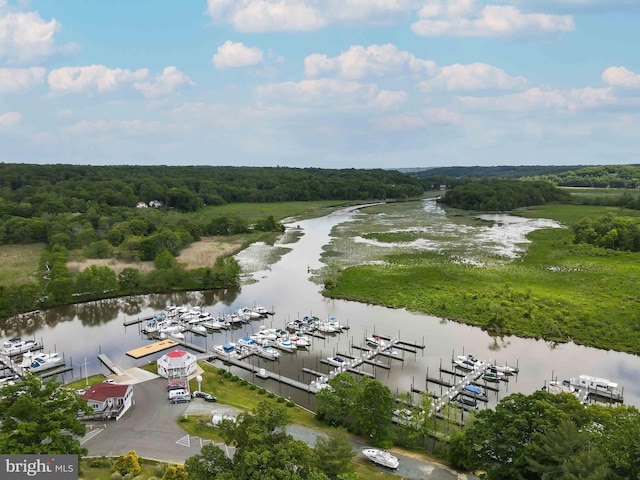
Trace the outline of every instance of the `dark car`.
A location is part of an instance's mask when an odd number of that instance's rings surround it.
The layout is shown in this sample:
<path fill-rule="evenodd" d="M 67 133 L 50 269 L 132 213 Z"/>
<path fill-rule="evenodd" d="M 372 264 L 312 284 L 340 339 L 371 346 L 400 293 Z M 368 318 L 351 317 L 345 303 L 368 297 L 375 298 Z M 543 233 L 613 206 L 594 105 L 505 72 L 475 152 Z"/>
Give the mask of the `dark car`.
<path fill-rule="evenodd" d="M 194 391 L 192 395 L 193 398 L 201 398 L 208 402 L 214 402 L 218 401 L 216 397 L 208 393 L 200 391 Z"/>

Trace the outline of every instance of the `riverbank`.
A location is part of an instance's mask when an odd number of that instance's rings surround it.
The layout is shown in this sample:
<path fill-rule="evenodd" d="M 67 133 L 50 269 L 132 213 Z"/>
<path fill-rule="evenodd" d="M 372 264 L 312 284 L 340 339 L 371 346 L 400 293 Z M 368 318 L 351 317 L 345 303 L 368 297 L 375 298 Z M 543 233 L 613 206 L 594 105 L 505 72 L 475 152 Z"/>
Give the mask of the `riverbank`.
<path fill-rule="evenodd" d="M 640 288 L 640 254 L 610 251 L 586 245 L 574 245 L 571 230 L 554 228 L 535 231 L 526 236 L 531 242 L 520 257 L 512 260 L 501 258 L 484 258 L 482 263 L 460 261 L 459 255 L 446 250 L 409 252 L 393 248 L 392 243 L 384 238 L 389 235 L 388 228 L 376 237 L 378 242 L 387 242 L 390 247 L 376 264 L 351 266 L 341 271 L 323 292 L 328 297 L 410 310 L 480 327 L 498 336 L 512 335 L 561 343 L 568 342 L 640 355 L 640 326 L 637 319 L 637 293 Z M 568 206 L 564 214 L 561 206 L 554 205 L 523 213 L 536 218 L 551 218 L 559 221 L 597 214 L 601 207 Z M 428 232 L 413 231 L 412 236 L 431 240 Z M 372 236 L 377 232 L 361 232 Z"/>

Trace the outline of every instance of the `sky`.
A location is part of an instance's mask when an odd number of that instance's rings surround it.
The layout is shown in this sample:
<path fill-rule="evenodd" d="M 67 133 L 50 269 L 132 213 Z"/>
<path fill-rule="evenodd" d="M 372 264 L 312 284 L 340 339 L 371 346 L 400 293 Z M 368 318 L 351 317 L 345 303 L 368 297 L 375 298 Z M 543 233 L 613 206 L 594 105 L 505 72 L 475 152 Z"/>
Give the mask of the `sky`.
<path fill-rule="evenodd" d="M 117 165 L 208 165 L 364 168 L 518 165 L 588 165 L 640 163 L 640 0 L 21 0 L 0 0 L 0 162 Z"/>

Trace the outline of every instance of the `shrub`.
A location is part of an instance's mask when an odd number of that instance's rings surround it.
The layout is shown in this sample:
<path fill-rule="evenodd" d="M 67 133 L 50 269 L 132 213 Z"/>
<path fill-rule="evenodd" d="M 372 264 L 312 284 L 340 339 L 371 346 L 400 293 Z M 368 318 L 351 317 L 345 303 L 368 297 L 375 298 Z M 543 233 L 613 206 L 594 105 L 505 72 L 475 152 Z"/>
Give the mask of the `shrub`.
<path fill-rule="evenodd" d="M 266 390 L 264 388 L 260 388 L 258 392 L 258 393 L 262 395 L 266 393 Z"/>
<path fill-rule="evenodd" d="M 231 377 L 231 381 L 234 382 L 236 382 L 240 380 L 240 378 L 238 376 L 234 375 Z"/>
<path fill-rule="evenodd" d="M 286 404 L 287 407 L 295 407 L 295 405 L 296 405 L 294 401 L 289 400 Z"/>
<path fill-rule="evenodd" d="M 225 368 L 221 367 L 217 370 L 218 375 L 223 375 L 227 372 Z"/>
<path fill-rule="evenodd" d="M 278 403 L 283 403 L 287 400 L 283 397 L 278 397 L 277 400 Z"/>
<path fill-rule="evenodd" d="M 241 386 L 245 386 L 248 385 L 249 382 L 245 379 L 243 379 L 240 383 Z"/>
<path fill-rule="evenodd" d="M 258 387 L 254 384 L 250 384 L 252 385 L 249 385 L 249 389 L 252 390 L 256 390 L 257 388 Z"/>
<path fill-rule="evenodd" d="M 231 378 L 233 375 L 232 376 L 231 372 L 226 371 L 224 374 L 224 378 Z"/>
<path fill-rule="evenodd" d="M 114 480 L 122 480 L 122 475 L 118 472 L 113 472 L 111 475 L 111 479 Z"/>
<path fill-rule="evenodd" d="M 271 392 L 269 392 L 268 397 L 270 398 L 274 398 L 276 397 L 275 393 Z"/>

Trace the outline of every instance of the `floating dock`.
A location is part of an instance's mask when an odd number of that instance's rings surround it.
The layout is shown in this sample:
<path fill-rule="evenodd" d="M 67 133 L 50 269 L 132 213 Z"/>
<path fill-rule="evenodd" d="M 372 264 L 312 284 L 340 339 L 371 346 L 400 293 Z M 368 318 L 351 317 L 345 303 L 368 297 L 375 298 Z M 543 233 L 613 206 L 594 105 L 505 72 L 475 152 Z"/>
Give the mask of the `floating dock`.
<path fill-rule="evenodd" d="M 136 359 L 162 351 L 179 345 L 181 344 L 177 341 L 172 339 L 166 339 L 148 345 L 131 350 L 126 352 L 126 355 Z M 105 364 L 108 368 L 110 367 Z"/>

